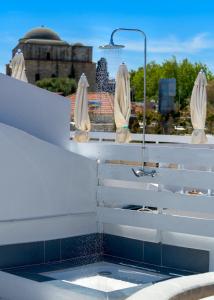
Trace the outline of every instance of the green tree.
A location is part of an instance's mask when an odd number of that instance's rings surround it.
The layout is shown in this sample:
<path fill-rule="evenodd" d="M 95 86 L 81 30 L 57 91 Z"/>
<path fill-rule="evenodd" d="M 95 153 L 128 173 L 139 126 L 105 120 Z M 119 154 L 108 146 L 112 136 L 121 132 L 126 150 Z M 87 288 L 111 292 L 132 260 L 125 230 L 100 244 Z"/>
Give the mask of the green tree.
<path fill-rule="evenodd" d="M 38 87 L 46 89 L 52 92 L 59 93 L 60 93 L 65 96 L 69 95 L 75 92 L 76 90 L 76 83 L 74 79 L 66 78 L 46 78 L 36 82 L 36 84 Z"/>
<path fill-rule="evenodd" d="M 153 61 L 147 65 L 147 94 L 148 98 L 152 98 L 156 100 L 157 102 L 158 98 L 158 88 L 159 80 L 162 74 L 162 70 L 161 66 Z"/>
<path fill-rule="evenodd" d="M 165 78 L 176 78 L 176 95 L 175 99 L 178 104 L 179 108 L 183 109 L 189 102 L 189 98 L 190 98 L 195 79 L 196 79 L 198 72 L 202 69 L 205 71 L 208 81 L 214 79 L 213 75 L 206 65 L 201 63 L 191 63 L 188 59 L 178 62 L 175 57 L 170 58 L 172 59 L 165 60 L 161 65 L 153 61 L 147 64 L 147 99 L 153 99 L 158 100 L 158 84 L 160 79 Z M 143 97 L 143 88 L 144 70 L 141 66 L 137 71 L 132 70 L 130 74 L 131 87 L 135 90 L 135 95 L 136 101 L 142 101 Z"/>
<path fill-rule="evenodd" d="M 166 60 L 162 63 L 161 68 L 161 78 L 173 78 L 177 79 L 178 75 L 177 77 L 178 73 L 179 65 L 176 59 L 177 58 L 173 56 L 172 59 Z"/>
<path fill-rule="evenodd" d="M 139 68 L 136 72 L 132 71 L 130 78 L 131 87 L 134 88 L 135 92 L 135 101 L 142 101 L 143 97 L 144 89 L 143 81 L 144 83 L 144 73 L 143 68 Z"/>
<path fill-rule="evenodd" d="M 194 84 L 196 78 L 200 70 L 204 70 L 206 74 L 207 78 L 208 81 L 212 79 L 213 77 L 212 73 L 209 70 L 206 65 L 205 65 L 201 63 L 195 63 L 193 64 L 186 59 L 184 59 L 179 65 L 178 71 L 177 82 L 177 93 L 176 100 L 181 103 L 180 104 L 181 108 L 185 107 L 189 102 L 189 101 Z"/>
<path fill-rule="evenodd" d="M 208 102 L 207 108 L 207 112 L 206 123 L 207 133 L 214 134 L 214 107 L 213 102 Z"/>
<path fill-rule="evenodd" d="M 149 98 L 153 98 L 157 100 L 158 96 L 158 83 L 161 76 L 161 66 L 153 61 L 149 63 L 148 63 L 146 68 L 147 72 L 147 83 L 146 90 L 148 99 Z M 136 71 L 131 70 L 130 77 L 131 86 L 134 87 L 136 101 L 141 101 L 144 97 L 144 68 L 140 68 Z"/>
<path fill-rule="evenodd" d="M 162 116 L 157 112 L 152 109 L 148 108 L 147 107 L 146 116 L 146 132 L 150 134 L 161 133 L 161 126 Z M 143 113 L 138 113 L 136 117 L 137 117 L 138 122 L 143 122 Z M 135 132 L 142 132 L 142 129 L 139 129 L 139 130 Z"/>

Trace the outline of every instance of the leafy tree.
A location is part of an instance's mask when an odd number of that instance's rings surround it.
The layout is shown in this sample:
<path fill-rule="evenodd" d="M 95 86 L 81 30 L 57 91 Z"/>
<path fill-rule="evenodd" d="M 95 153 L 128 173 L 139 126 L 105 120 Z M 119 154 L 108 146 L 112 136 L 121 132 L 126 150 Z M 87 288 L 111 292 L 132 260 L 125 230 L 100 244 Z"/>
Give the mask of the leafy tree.
<path fill-rule="evenodd" d="M 207 133 L 214 134 L 214 108 L 213 101 L 211 104 L 208 100 L 207 111 L 206 123 Z"/>
<path fill-rule="evenodd" d="M 154 109 L 147 108 L 146 115 L 146 133 L 153 134 L 158 133 L 162 133 L 161 130 L 161 124 L 162 118 L 161 114 L 153 110 Z M 139 113 L 138 112 L 137 117 L 138 122 L 143 122 L 143 113 Z M 142 132 L 142 129 L 137 129 L 139 130 L 135 132 Z"/>
<path fill-rule="evenodd" d="M 158 84 L 159 80 L 161 77 L 161 66 L 156 63 L 153 61 L 148 64 L 147 65 L 147 85 L 146 87 L 147 97 L 151 98 L 158 99 Z M 144 68 L 140 68 L 136 71 L 131 70 L 130 77 L 131 86 L 134 88 L 136 101 L 142 101 L 142 100 L 144 96 Z"/>
<path fill-rule="evenodd" d="M 141 101 L 143 98 L 143 94 L 144 88 L 143 84 L 144 80 L 144 73 L 143 68 L 139 68 L 136 72 L 132 71 L 130 78 L 131 87 L 135 90 L 135 101 Z"/>
<path fill-rule="evenodd" d="M 157 102 L 158 98 L 158 89 L 159 79 L 161 78 L 162 70 L 161 66 L 153 61 L 147 65 L 147 96 L 156 100 Z"/>
<path fill-rule="evenodd" d="M 184 108 L 189 102 L 189 98 L 190 98 L 195 79 L 196 79 L 198 72 L 202 69 L 205 71 L 208 81 L 214 79 L 213 75 L 206 65 L 199 63 L 192 63 L 186 59 L 180 62 L 177 62 L 176 58 L 172 56 L 172 59 L 165 60 L 161 65 L 153 61 L 147 64 L 147 98 L 158 100 L 158 83 L 161 78 L 176 78 L 176 95 L 175 99 L 178 104 L 179 108 Z M 130 74 L 131 87 L 135 90 L 135 100 L 140 102 L 143 98 L 143 88 L 144 71 L 142 67 L 135 71 L 133 69 Z"/>
<path fill-rule="evenodd" d="M 161 66 L 161 78 L 173 78 L 177 79 L 178 75 L 177 77 L 178 73 L 179 65 L 175 57 L 173 55 L 172 59 L 168 60 L 165 60 Z"/>
<path fill-rule="evenodd" d="M 207 97 L 208 103 L 209 103 L 214 106 L 214 80 L 212 80 L 208 83 L 207 88 Z"/>
<path fill-rule="evenodd" d="M 184 59 L 179 65 L 178 71 L 177 82 L 177 94 L 176 99 L 180 104 L 181 108 L 185 107 L 189 103 L 189 99 L 194 85 L 195 80 L 200 70 L 204 70 L 206 74 L 207 78 L 208 81 L 212 79 L 213 77 L 212 73 L 209 70 L 206 65 L 205 65 L 201 63 L 195 63 L 193 64 L 186 59 Z"/>
<path fill-rule="evenodd" d="M 210 113 L 207 118 L 207 122 L 205 123 L 207 123 L 207 127 L 208 133 L 213 134 L 214 132 L 214 114 L 211 115 Z"/>
<path fill-rule="evenodd" d="M 66 78 L 46 78 L 36 82 L 36 84 L 38 87 L 46 89 L 52 92 L 58 93 L 62 93 L 62 95 L 66 96 L 71 94 L 75 92 L 76 90 L 76 83 L 74 79 Z"/>

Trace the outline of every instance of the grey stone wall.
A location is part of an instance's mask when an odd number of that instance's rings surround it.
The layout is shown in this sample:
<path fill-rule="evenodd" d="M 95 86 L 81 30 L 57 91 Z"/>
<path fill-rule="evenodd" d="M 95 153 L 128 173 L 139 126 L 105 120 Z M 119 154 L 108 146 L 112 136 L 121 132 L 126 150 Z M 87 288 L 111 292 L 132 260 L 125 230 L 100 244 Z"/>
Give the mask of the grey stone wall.
<path fill-rule="evenodd" d="M 13 57 L 16 53 L 18 49 L 21 49 L 25 58 L 25 59 L 34 60 L 47 60 L 47 56 L 48 52 L 50 54 L 49 59 L 50 60 L 68 61 L 73 62 L 73 61 L 86 62 L 92 62 L 92 47 L 90 46 L 80 46 L 65 44 L 49 43 L 51 44 L 39 44 L 41 43 L 34 41 L 36 42 L 24 43 L 20 42 L 12 51 L 12 53 Z"/>
<path fill-rule="evenodd" d="M 70 62 L 60 61 L 34 60 L 25 60 L 26 70 L 26 74 L 29 82 L 34 84 L 35 82 L 36 74 L 39 74 L 41 80 L 42 79 L 50 77 L 70 77 L 73 68 L 75 75 L 76 82 L 77 80 L 77 83 L 82 73 L 84 72 L 88 79 L 90 87 L 89 86 L 89 91 L 94 91 L 95 89 L 95 79 L 96 65 L 95 63 L 91 63 L 85 62 L 87 63 L 77 62 L 74 63 Z"/>
<path fill-rule="evenodd" d="M 44 42 L 41 44 L 39 40 L 32 41 L 26 43 L 20 41 L 18 45 L 13 49 L 12 53 L 13 57 L 19 48 L 22 50 L 25 59 L 26 69 L 26 73 L 29 83 L 35 84 L 36 80 L 53 77 L 74 77 L 77 83 L 82 73 L 85 73 L 88 79 L 90 87 L 89 86 L 89 91 L 95 91 L 96 87 L 96 64 L 92 60 L 92 52 L 93 48 L 89 46 L 75 45 L 70 45 L 66 43 L 59 44 L 51 42 L 44 44 Z M 6 74 L 10 76 L 10 70 L 6 66 Z"/>

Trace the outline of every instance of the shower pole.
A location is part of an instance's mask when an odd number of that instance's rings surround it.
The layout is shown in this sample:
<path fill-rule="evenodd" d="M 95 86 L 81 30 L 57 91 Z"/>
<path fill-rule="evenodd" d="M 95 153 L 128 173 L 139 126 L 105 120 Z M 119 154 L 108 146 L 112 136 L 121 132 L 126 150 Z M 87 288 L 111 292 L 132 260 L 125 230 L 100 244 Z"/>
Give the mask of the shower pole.
<path fill-rule="evenodd" d="M 150 176 L 154 177 L 157 173 L 156 170 L 145 170 L 144 166 L 145 160 L 144 156 L 145 150 L 145 142 L 146 114 L 146 76 L 147 56 L 147 39 L 146 35 L 143 30 L 138 29 L 122 28 L 118 28 L 114 30 L 113 30 L 110 37 L 110 41 L 109 44 L 102 46 L 98 47 L 101 49 L 118 49 L 123 48 L 126 46 L 122 45 L 115 44 L 113 38 L 115 33 L 119 31 L 127 31 L 138 32 L 142 34 L 144 38 L 144 91 L 143 120 L 143 128 L 142 147 L 142 168 L 135 170 L 132 168 L 133 173 L 138 177 L 145 176 Z"/>
<path fill-rule="evenodd" d="M 146 74 L 147 56 L 147 38 L 145 32 L 139 29 L 120 28 L 118 28 L 114 30 L 113 31 L 110 38 L 110 46 L 111 44 L 113 49 L 114 47 L 114 45 L 117 46 L 117 45 L 114 44 L 114 40 L 113 41 L 114 34 L 118 31 L 129 31 L 138 32 L 142 34 L 144 38 L 144 95 L 143 112 L 143 129 L 142 146 L 143 151 L 145 148 L 145 136 L 146 118 Z M 121 45 L 121 49 L 123 47 L 125 47 Z M 143 163 L 144 165 L 144 162 Z"/>

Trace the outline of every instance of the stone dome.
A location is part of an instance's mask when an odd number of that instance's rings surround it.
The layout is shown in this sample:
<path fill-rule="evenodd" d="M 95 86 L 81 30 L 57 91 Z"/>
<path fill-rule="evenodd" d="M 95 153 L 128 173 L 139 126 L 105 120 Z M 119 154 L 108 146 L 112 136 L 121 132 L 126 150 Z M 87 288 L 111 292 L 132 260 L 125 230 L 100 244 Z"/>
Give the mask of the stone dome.
<path fill-rule="evenodd" d="M 78 42 L 76 43 L 74 43 L 73 46 L 84 46 L 82 43 Z"/>
<path fill-rule="evenodd" d="M 46 40 L 61 41 L 61 39 L 57 33 L 48 28 L 44 27 L 38 27 L 40 28 L 35 28 L 25 34 L 25 35 L 22 39 L 26 40 L 30 40 L 34 39 L 39 40 Z"/>

